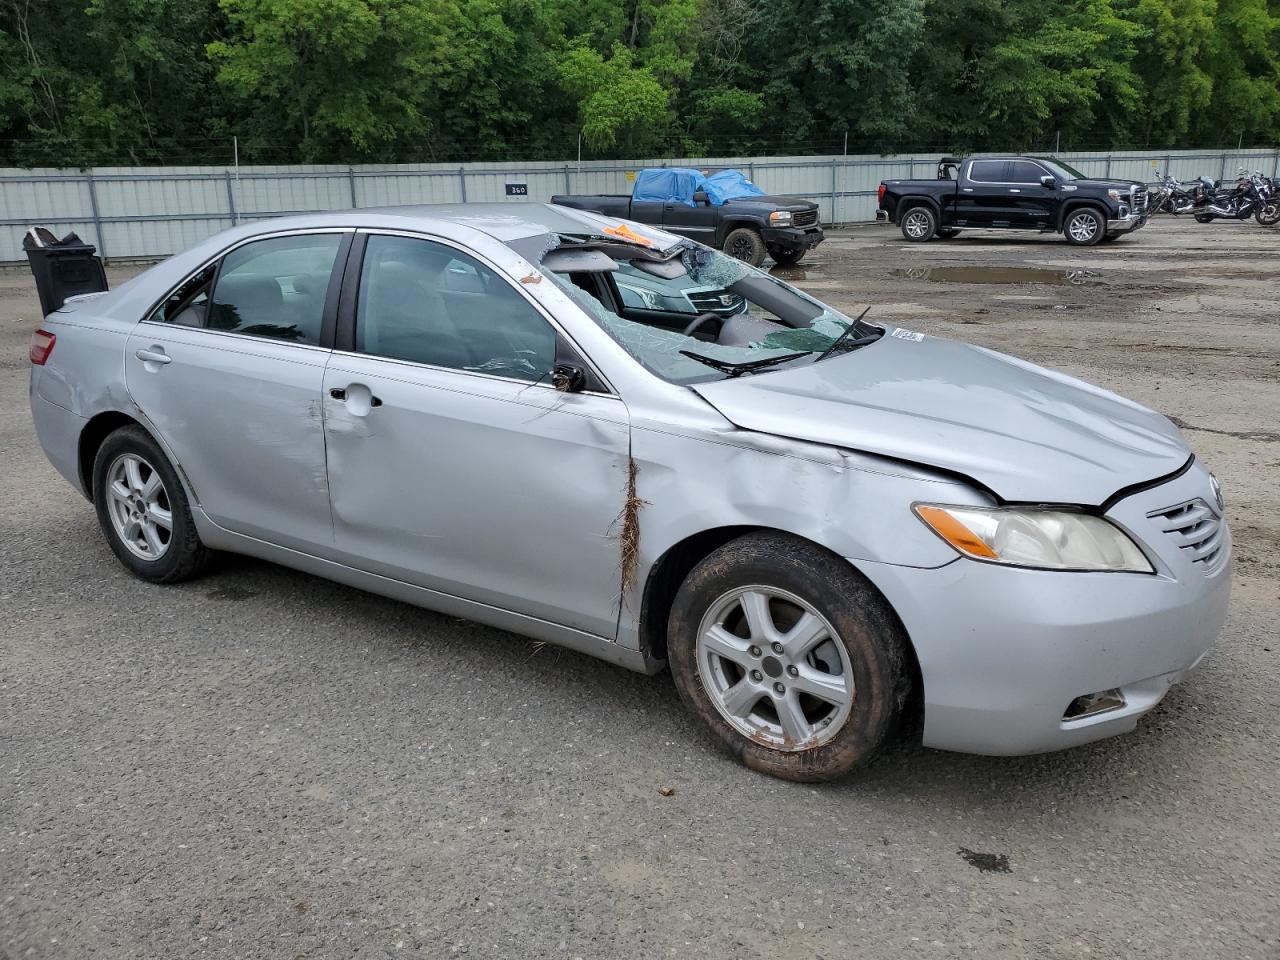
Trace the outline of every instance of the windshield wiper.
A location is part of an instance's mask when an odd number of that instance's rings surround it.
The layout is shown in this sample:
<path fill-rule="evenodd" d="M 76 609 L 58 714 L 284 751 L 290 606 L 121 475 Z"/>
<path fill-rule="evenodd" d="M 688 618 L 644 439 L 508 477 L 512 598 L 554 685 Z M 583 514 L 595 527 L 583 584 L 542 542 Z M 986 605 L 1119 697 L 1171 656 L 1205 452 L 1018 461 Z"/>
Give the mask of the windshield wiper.
<path fill-rule="evenodd" d="M 717 359 L 686 350 L 679 350 L 680 354 L 722 372 L 729 378 L 734 378 L 742 375 L 771 367 L 783 363 L 808 356 L 809 352 L 801 352 L 736 363 Z"/>
<path fill-rule="evenodd" d="M 868 306 L 854 321 L 850 323 L 823 353 L 816 358 L 815 362 L 823 360 L 840 348 L 854 349 L 874 342 L 883 336 L 883 331 L 879 329 L 876 333 L 851 340 L 847 339 L 852 331 L 860 328 L 862 320 L 872 307 Z"/>

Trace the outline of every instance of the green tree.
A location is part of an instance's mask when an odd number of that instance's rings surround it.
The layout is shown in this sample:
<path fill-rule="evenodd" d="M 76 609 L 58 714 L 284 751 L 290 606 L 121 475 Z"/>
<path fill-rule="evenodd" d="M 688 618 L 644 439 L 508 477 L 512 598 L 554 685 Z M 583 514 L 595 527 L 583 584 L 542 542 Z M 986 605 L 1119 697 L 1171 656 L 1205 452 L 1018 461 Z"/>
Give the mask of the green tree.
<path fill-rule="evenodd" d="M 438 90 L 449 77 L 461 12 L 455 0 L 219 0 L 233 30 L 225 39 L 214 41 L 207 48 L 210 59 L 218 65 L 217 80 L 248 114 L 248 128 L 257 144 L 288 137 L 298 144 L 302 159 L 309 161 L 358 158 L 375 159 L 398 142 L 440 133 L 432 118 L 439 112 Z"/>

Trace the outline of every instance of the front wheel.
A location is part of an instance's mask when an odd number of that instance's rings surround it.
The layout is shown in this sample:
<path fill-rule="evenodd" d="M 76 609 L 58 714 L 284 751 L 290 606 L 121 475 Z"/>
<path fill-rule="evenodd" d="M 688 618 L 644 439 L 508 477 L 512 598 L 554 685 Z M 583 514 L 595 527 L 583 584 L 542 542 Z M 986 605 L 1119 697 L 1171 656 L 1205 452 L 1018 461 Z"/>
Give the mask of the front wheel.
<path fill-rule="evenodd" d="M 122 427 L 108 436 L 96 454 L 93 471 L 93 497 L 101 527 L 114 553 L 131 572 L 145 581 L 169 583 L 190 578 L 200 572 L 207 563 L 209 552 L 200 541 L 179 477 L 154 439 L 139 426 Z"/>
<path fill-rule="evenodd" d="M 807 252 L 806 248 L 789 248 L 774 246 L 768 248 L 769 254 L 777 265 L 782 266 L 791 266 L 800 262 Z"/>
<path fill-rule="evenodd" d="M 904 238 L 910 242 L 925 242 L 932 238 L 937 230 L 937 219 L 932 210 L 927 207 L 913 207 L 902 216 L 900 227 Z"/>
<path fill-rule="evenodd" d="M 725 239 L 723 250 L 729 256 L 748 263 L 753 266 L 760 266 L 765 259 L 766 249 L 763 239 L 758 231 L 749 227 L 741 227 L 730 232 Z"/>
<path fill-rule="evenodd" d="M 781 533 L 748 534 L 718 549 L 694 568 L 679 590 L 669 620 L 669 656 L 674 682 L 684 704 L 745 766 L 789 780 L 812 781 L 835 779 L 868 760 L 894 733 L 908 692 L 907 642 L 898 619 L 873 587 L 842 559 L 810 543 Z"/>
<path fill-rule="evenodd" d="M 1076 210 L 1069 214 L 1064 224 L 1063 231 L 1067 241 L 1075 245 L 1093 245 L 1099 243 L 1105 234 L 1105 225 L 1102 214 L 1096 209 L 1089 207 L 1084 207 Z"/>
<path fill-rule="evenodd" d="M 1273 225 L 1280 221 L 1280 200 L 1271 200 L 1264 205 L 1259 207 L 1255 214 L 1255 218 L 1258 223 L 1265 226 Z"/>

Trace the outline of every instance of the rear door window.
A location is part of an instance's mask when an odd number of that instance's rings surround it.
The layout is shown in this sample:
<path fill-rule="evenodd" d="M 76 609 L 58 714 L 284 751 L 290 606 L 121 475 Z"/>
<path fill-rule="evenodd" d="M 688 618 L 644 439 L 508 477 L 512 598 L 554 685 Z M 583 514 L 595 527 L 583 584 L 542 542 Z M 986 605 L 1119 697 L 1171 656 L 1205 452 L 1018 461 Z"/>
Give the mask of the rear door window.
<path fill-rule="evenodd" d="M 1002 160 L 975 160 L 970 164 L 969 178 L 976 182 L 985 182 L 996 183 L 1009 182 L 1006 173 L 1007 162 Z"/>
<path fill-rule="evenodd" d="M 205 326 L 212 329 L 312 345 L 320 344 L 322 320 L 329 282 L 343 234 L 327 233 L 269 238 L 240 246 L 226 255 L 214 286 Z"/>

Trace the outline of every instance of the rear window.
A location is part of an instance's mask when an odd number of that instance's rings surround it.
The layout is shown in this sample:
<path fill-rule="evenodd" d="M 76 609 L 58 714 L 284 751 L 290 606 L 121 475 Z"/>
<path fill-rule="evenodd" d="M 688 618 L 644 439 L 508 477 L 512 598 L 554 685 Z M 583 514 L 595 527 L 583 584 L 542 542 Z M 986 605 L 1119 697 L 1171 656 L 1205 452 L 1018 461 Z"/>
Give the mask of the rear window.
<path fill-rule="evenodd" d="M 973 161 L 970 166 L 969 179 L 980 182 L 1009 182 L 1006 173 L 1007 161 L 999 160 L 988 160 L 986 161 Z"/>

